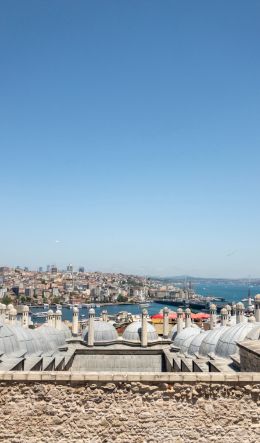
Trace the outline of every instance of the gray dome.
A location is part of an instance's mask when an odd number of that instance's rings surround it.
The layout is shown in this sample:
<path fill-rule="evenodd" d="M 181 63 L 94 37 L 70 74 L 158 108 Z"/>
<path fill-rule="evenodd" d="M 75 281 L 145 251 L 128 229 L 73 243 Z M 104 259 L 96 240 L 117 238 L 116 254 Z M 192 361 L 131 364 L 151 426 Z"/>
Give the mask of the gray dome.
<path fill-rule="evenodd" d="M 180 348 L 181 352 L 187 352 L 187 350 L 189 346 L 192 338 L 199 334 L 200 334 L 200 329 L 197 327 L 191 327 L 184 328 L 180 333 L 176 335 L 175 339 L 173 341 L 174 346 Z"/>
<path fill-rule="evenodd" d="M 35 332 L 41 336 L 45 337 L 45 338 L 50 345 L 52 349 L 56 349 L 59 347 L 64 345 L 66 341 L 66 339 L 63 331 L 50 326 L 46 323 L 44 324 L 38 328 L 37 328 Z"/>
<path fill-rule="evenodd" d="M 12 330 L 16 336 L 19 344 L 20 349 L 28 354 L 33 354 L 37 353 L 42 352 L 40 340 L 39 342 L 35 334 L 35 332 L 27 328 L 23 328 L 22 326 L 18 326 L 16 325 L 11 327 Z"/>
<path fill-rule="evenodd" d="M 114 341 L 118 339 L 118 335 L 116 330 L 112 324 L 102 321 L 94 321 L 94 343 L 110 342 Z M 84 341 L 88 341 L 88 328 L 89 327 L 85 328 L 82 334 L 82 337 Z"/>
<path fill-rule="evenodd" d="M 206 356 L 211 353 L 215 353 L 215 349 L 219 339 L 222 334 L 226 331 L 230 330 L 230 327 L 226 326 L 221 326 L 206 332 L 206 333 L 201 343 L 199 350 L 199 354 Z"/>
<path fill-rule="evenodd" d="M 1 323 L 0 328 L 0 354 L 9 354 L 13 352 L 15 352 L 19 350 L 19 343 L 16 335 L 13 330 L 11 326 L 4 324 L 3 326 Z"/>
<path fill-rule="evenodd" d="M 192 340 L 189 346 L 188 350 L 188 354 L 193 355 L 199 353 L 199 349 L 202 341 L 207 333 L 207 331 L 201 331 L 200 334 L 199 334 L 194 337 L 192 337 Z"/>
<path fill-rule="evenodd" d="M 218 341 L 215 351 L 216 355 L 223 357 L 228 357 L 233 354 L 237 353 L 237 348 L 236 343 L 244 340 L 247 335 L 256 325 L 255 323 L 242 322 L 234 326 L 229 327 L 221 336 Z"/>
<path fill-rule="evenodd" d="M 130 323 L 126 328 L 122 336 L 124 340 L 129 341 L 136 342 L 140 342 L 141 338 L 141 333 L 142 325 L 141 321 L 137 321 Z M 153 342 L 158 340 L 158 335 L 154 327 L 154 326 L 149 323 L 147 323 L 147 336 L 148 342 Z"/>
<path fill-rule="evenodd" d="M 175 338 L 177 334 L 177 324 L 175 324 L 172 329 L 171 332 L 171 340 L 173 341 Z M 185 327 L 185 325 L 183 321 L 182 323 L 182 329 L 186 328 Z"/>
<path fill-rule="evenodd" d="M 260 324 L 254 322 L 253 324 L 254 326 L 252 330 L 246 335 L 246 339 L 257 340 L 259 340 L 260 336 Z"/>

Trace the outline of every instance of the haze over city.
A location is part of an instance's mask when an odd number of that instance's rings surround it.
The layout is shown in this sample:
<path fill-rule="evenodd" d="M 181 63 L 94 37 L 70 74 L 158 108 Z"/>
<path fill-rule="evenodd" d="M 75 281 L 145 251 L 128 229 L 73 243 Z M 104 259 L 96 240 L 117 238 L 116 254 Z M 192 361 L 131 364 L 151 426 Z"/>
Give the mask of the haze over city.
<path fill-rule="evenodd" d="M 238 277 L 259 276 L 259 224 L 260 98 L 259 21 L 260 3 L 256 1 L 152 1 L 91 1 L 8 1 L 0 5 L 1 95 L 0 110 L 1 182 L 0 265 L 38 267 L 53 263 L 62 268 L 69 263 L 91 270 L 153 275 L 186 275 L 220 277 Z"/>

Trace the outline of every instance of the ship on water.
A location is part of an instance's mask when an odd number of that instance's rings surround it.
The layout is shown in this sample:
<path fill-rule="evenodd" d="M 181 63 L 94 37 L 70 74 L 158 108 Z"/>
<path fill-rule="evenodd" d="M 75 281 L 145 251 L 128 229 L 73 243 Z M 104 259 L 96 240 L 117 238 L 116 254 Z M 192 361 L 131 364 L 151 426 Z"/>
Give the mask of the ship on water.
<path fill-rule="evenodd" d="M 171 306 L 186 308 L 188 307 L 197 310 L 205 311 L 209 311 L 210 305 L 213 301 L 217 306 L 217 310 L 220 311 L 223 306 L 222 302 L 226 299 L 222 297 L 208 296 L 203 296 L 198 294 L 194 291 L 190 281 L 188 287 L 185 282 L 184 288 L 174 287 L 166 288 L 166 290 L 162 292 L 157 293 L 157 297 L 153 300 L 154 302 Z"/>

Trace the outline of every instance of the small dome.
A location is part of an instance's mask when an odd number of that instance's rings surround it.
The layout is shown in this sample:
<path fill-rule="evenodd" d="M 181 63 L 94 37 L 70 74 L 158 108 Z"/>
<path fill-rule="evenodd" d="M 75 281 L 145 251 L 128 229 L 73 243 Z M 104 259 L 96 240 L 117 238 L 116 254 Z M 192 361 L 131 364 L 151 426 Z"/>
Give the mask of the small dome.
<path fill-rule="evenodd" d="M 199 351 L 199 350 L 201 343 L 205 337 L 205 336 L 207 333 L 208 332 L 204 331 L 201 330 L 200 334 L 199 334 L 194 337 L 192 337 L 192 340 L 189 346 L 188 350 L 188 354 L 190 355 L 194 355 L 200 352 Z"/>
<path fill-rule="evenodd" d="M 191 326 L 185 328 L 178 334 L 176 336 L 173 341 L 174 346 L 175 346 L 181 349 L 179 350 L 184 353 L 187 352 L 188 349 L 192 340 L 196 335 L 200 334 L 200 328 Z"/>
<path fill-rule="evenodd" d="M 244 310 L 244 304 L 242 302 L 238 302 L 236 307 L 238 311 L 239 310 Z"/>
<path fill-rule="evenodd" d="M 90 308 L 88 312 L 90 316 L 91 315 L 95 315 L 95 310 L 92 308 Z"/>
<path fill-rule="evenodd" d="M 94 321 L 94 343 L 111 342 L 112 342 L 118 339 L 118 335 L 116 330 L 113 326 L 112 324 L 102 321 Z M 88 340 L 88 327 L 83 330 L 82 336 L 83 340 L 87 342 Z"/>
<path fill-rule="evenodd" d="M 59 330 L 53 327 L 48 325 L 48 323 L 44 323 L 43 325 L 36 329 L 35 333 L 40 334 L 38 335 L 44 336 L 48 343 L 50 343 L 50 344 L 53 349 L 57 349 L 59 346 L 63 346 L 64 345 L 66 341 L 66 337 L 63 330 Z"/>
<path fill-rule="evenodd" d="M 17 314 L 17 310 L 14 308 L 10 309 L 10 310 L 9 314 L 13 316 L 16 316 Z"/>
<path fill-rule="evenodd" d="M 255 297 L 255 301 L 256 301 L 260 302 L 260 294 L 256 294 Z"/>
<path fill-rule="evenodd" d="M 29 307 L 26 305 L 25 305 L 22 307 L 22 311 L 25 312 L 29 312 Z"/>
<path fill-rule="evenodd" d="M 169 313 L 169 308 L 168 307 L 164 307 L 163 312 L 163 313 L 167 313 L 165 314 Z"/>
<path fill-rule="evenodd" d="M 142 325 L 141 321 L 136 321 L 131 323 L 130 323 L 126 328 L 122 336 L 124 340 L 132 342 L 140 342 L 141 338 L 141 333 Z M 148 342 L 153 342 L 158 340 L 158 335 L 154 327 L 154 326 L 149 323 L 147 323 L 147 330 Z"/>
<path fill-rule="evenodd" d="M 253 330 L 252 328 L 251 330 L 246 336 L 246 340 L 248 339 L 255 340 L 259 340 L 260 336 L 260 325 L 259 323 L 255 324 L 254 324 Z"/>
<path fill-rule="evenodd" d="M 0 325 L 0 353 L 3 354 L 10 354 L 19 350 L 19 342 L 15 333 L 12 327 L 8 325 L 4 324 L 5 325 Z"/>
<path fill-rule="evenodd" d="M 208 354 L 215 353 L 215 350 L 219 339 L 225 332 L 230 330 L 231 328 L 232 327 L 225 326 L 221 326 L 219 327 L 214 329 L 206 332 L 206 333 L 201 343 L 199 350 L 199 354 L 203 355 L 204 356 L 208 356 Z"/>
<path fill-rule="evenodd" d="M 255 323 L 242 322 L 228 328 L 220 337 L 217 343 L 215 350 L 215 354 L 221 357 L 227 358 L 231 355 L 235 354 L 237 351 L 237 342 L 244 340 L 248 333 L 255 327 Z"/>
<path fill-rule="evenodd" d="M 53 314 L 53 310 L 49 309 L 48 311 L 48 315 L 52 315 Z"/>
<path fill-rule="evenodd" d="M 62 314 L 61 310 L 57 310 L 56 313 L 56 315 L 62 316 Z"/>
<path fill-rule="evenodd" d="M 79 311 L 78 307 L 73 307 L 73 313 L 78 313 Z"/>
<path fill-rule="evenodd" d="M 226 308 L 225 307 L 221 309 L 221 315 L 227 315 L 228 312 Z"/>
<path fill-rule="evenodd" d="M 10 310 L 14 308 L 13 304 L 8 304 L 7 306 L 8 310 Z"/>
<path fill-rule="evenodd" d="M 225 307 L 229 313 L 231 310 L 231 306 L 230 305 L 226 305 Z"/>
<path fill-rule="evenodd" d="M 211 304 L 210 306 L 210 310 L 214 311 L 215 309 L 216 311 L 216 305 L 215 304 Z"/>
<path fill-rule="evenodd" d="M 183 309 L 179 307 L 177 310 L 177 313 L 183 313 Z"/>

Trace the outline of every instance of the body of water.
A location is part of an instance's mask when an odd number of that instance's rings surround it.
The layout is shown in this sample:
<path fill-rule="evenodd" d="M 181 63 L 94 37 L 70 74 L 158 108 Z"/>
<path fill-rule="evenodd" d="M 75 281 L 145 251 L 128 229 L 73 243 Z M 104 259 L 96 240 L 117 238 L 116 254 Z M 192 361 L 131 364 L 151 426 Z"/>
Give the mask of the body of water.
<path fill-rule="evenodd" d="M 193 286 L 195 292 L 201 295 L 224 297 L 226 302 L 231 305 L 232 301 L 237 302 L 247 297 L 248 293 L 248 286 L 244 285 L 220 284 L 199 284 Z M 125 311 L 130 312 L 135 315 L 140 315 L 142 310 L 141 306 L 137 304 L 126 304 L 122 305 L 113 305 L 97 308 L 95 310 L 96 316 L 100 316 L 102 311 L 106 309 L 109 315 L 114 315 L 121 311 Z M 166 306 L 159 303 L 149 303 L 148 310 L 149 315 L 153 315 L 157 313 Z M 62 319 L 72 321 L 72 309 L 66 308 L 62 308 Z M 79 314 L 80 321 L 88 318 L 88 308 L 81 308 Z M 252 286 L 250 289 L 252 298 L 255 294 L 260 293 L 260 286 Z M 48 311 L 48 309 L 44 309 L 41 307 L 30 308 L 31 312 L 37 312 Z M 43 323 L 47 320 L 44 318 L 33 319 L 34 322 L 39 323 Z M 176 307 L 170 306 L 170 310 L 176 310 Z"/>

